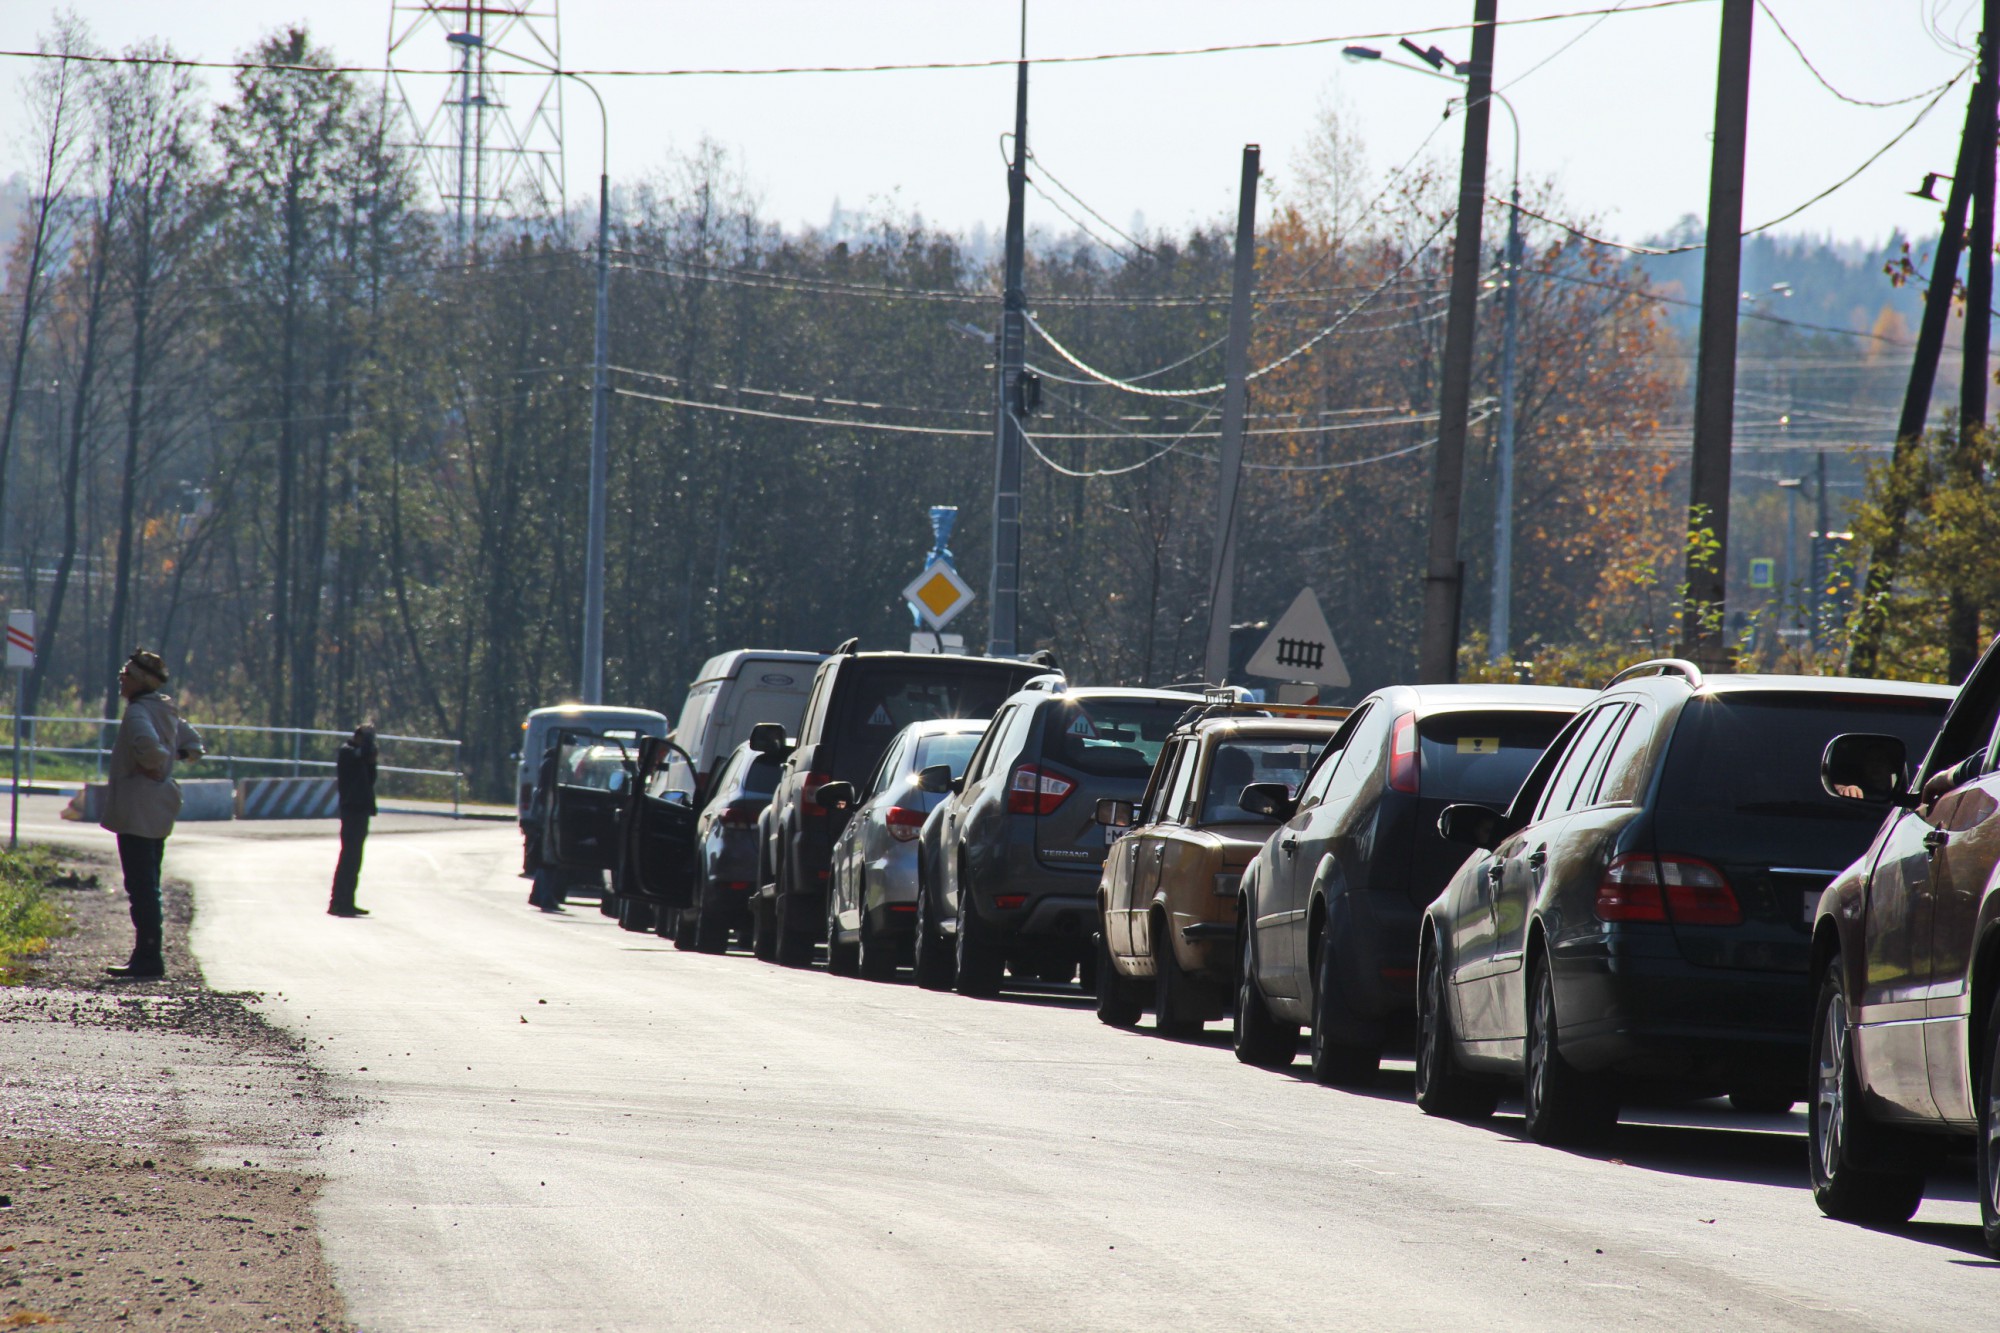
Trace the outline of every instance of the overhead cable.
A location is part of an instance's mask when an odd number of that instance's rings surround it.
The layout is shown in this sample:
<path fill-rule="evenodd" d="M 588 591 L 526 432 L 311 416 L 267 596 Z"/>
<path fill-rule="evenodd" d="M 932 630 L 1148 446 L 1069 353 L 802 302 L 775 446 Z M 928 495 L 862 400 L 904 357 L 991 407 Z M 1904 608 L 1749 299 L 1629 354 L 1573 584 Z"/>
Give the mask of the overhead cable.
<path fill-rule="evenodd" d="M 1917 101 L 1948 88 L 1951 82 L 1891 100 L 1872 100 L 1855 97 L 1834 86 L 1818 68 L 1799 43 L 1786 28 L 1776 13 L 1765 0 L 1758 0 L 1759 7 L 1805 67 L 1825 90 L 1841 101 L 1857 106 L 1869 108 L 1889 108 Z"/>

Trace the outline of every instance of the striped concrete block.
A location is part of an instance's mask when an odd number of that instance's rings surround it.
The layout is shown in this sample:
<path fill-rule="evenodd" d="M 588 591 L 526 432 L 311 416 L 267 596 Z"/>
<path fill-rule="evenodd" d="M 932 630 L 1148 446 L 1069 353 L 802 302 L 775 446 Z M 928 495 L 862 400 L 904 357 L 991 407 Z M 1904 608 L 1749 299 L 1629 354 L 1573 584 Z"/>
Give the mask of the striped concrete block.
<path fill-rule="evenodd" d="M 178 822 L 231 820 L 235 815 L 235 784 L 229 779 L 177 780 L 183 803 L 177 818 Z M 63 819 L 94 824 L 102 819 L 107 784 L 101 782 L 85 783 L 61 813 Z"/>
<path fill-rule="evenodd" d="M 235 798 L 235 817 L 239 819 L 317 819 L 338 817 L 338 799 L 336 780 L 331 777 L 317 778 L 246 778 L 237 780 Z"/>

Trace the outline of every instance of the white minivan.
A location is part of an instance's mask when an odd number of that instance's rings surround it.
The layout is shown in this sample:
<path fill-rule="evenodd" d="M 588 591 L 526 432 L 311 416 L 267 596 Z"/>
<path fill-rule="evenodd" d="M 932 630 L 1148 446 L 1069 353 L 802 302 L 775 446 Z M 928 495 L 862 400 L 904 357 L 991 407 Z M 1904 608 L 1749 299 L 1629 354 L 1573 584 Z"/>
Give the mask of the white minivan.
<path fill-rule="evenodd" d="M 667 736 L 668 721 L 662 713 L 649 709 L 569 703 L 536 709 L 529 713 L 521 724 L 522 736 L 517 758 L 517 819 L 525 819 L 540 763 L 552 731 L 559 727 L 584 730 L 596 735 Z"/>
<path fill-rule="evenodd" d="M 691 684 L 674 732 L 675 741 L 688 753 L 697 773 L 698 791 L 706 795 L 711 777 L 759 723 L 779 723 L 788 736 L 796 735 L 816 669 L 826 656 L 820 653 L 778 650 L 733 650 L 708 659 Z"/>

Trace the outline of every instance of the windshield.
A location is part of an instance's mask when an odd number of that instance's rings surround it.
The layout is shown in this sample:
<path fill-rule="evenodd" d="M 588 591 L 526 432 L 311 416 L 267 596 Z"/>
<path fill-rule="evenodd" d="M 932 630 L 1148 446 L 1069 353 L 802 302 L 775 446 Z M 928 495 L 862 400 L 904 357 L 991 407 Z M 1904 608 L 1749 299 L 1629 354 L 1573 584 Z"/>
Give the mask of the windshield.
<path fill-rule="evenodd" d="M 1313 760 L 1325 742 L 1319 740 L 1275 739 L 1261 740 L 1244 738 L 1217 744 L 1213 752 L 1200 817 L 1201 823 L 1271 823 L 1270 817 L 1246 812 L 1236 803 L 1244 787 L 1254 783 L 1283 783 L 1289 795 L 1295 797 Z"/>
<path fill-rule="evenodd" d="M 1423 798 L 1507 807 L 1534 764 L 1572 713 L 1513 710 L 1486 712 L 1452 712 L 1425 717 L 1417 724 L 1420 741 L 1419 784 Z"/>
<path fill-rule="evenodd" d="M 1722 695 L 1694 698 L 1686 706 L 1676 726 L 1660 788 L 1659 806 L 1662 846 L 1713 837 L 1727 826 L 1755 826 L 1759 861 L 1836 871 L 1861 854 L 1882 818 L 1883 808 L 1831 797 L 1820 784 L 1820 761 L 1829 740 L 1852 731 L 1899 736 L 1912 756 L 1926 751 L 1949 704 L 1946 699 L 1845 697 L 1814 694 Z"/>
<path fill-rule="evenodd" d="M 1162 746 L 1190 705 L 1181 701 L 1096 697 L 1085 699 L 1065 698 L 1049 711 L 1045 724 L 1043 757 L 1090 776 L 1148 778 Z"/>
<path fill-rule="evenodd" d="M 623 789 L 627 775 L 623 753 L 618 747 L 593 745 L 568 748 L 561 765 L 561 783 L 566 786 L 615 791 Z"/>
<path fill-rule="evenodd" d="M 925 768 L 941 764 L 948 764 L 954 778 L 962 776 L 969 758 L 981 739 L 980 732 L 967 732 L 924 737 L 919 740 L 913 770 L 919 772 Z"/>

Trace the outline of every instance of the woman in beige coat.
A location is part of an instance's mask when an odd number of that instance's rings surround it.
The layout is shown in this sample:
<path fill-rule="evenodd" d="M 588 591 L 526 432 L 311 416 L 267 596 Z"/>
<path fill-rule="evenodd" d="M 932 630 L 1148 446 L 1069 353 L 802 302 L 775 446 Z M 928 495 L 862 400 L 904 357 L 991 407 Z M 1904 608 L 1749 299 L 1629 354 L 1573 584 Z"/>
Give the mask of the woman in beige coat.
<path fill-rule="evenodd" d="M 172 698 L 161 691 L 169 675 L 162 659 L 154 652 L 137 648 L 119 671 L 119 684 L 126 706 L 108 763 L 108 780 L 101 826 L 115 833 L 136 939 L 135 948 L 127 965 L 108 969 L 112 975 L 136 980 L 164 976 L 162 909 L 160 883 L 164 846 L 181 807 L 181 794 L 172 776 L 175 762 L 198 760 L 203 752 L 201 738 L 180 716 Z"/>

